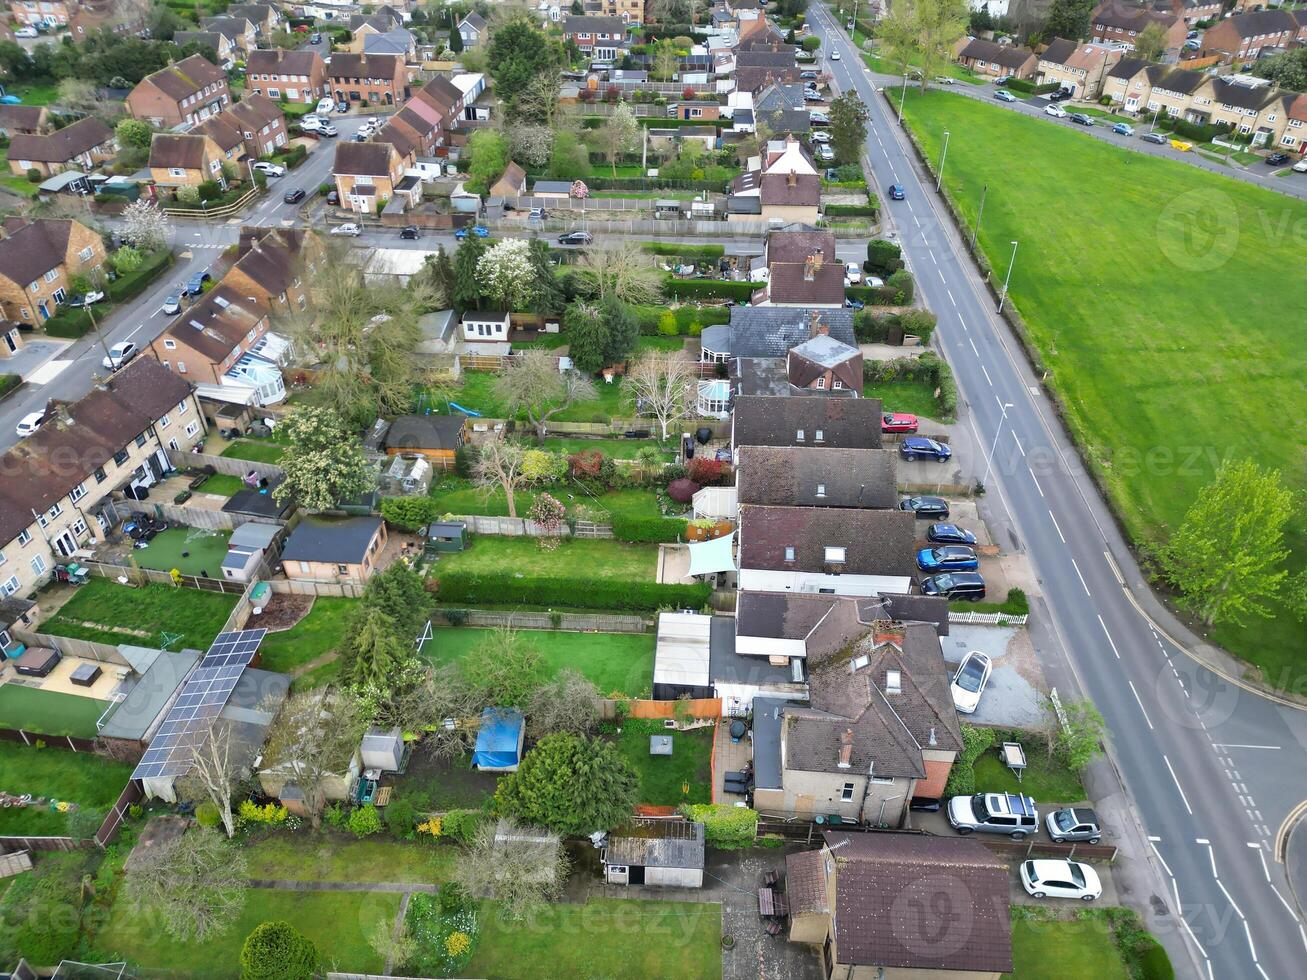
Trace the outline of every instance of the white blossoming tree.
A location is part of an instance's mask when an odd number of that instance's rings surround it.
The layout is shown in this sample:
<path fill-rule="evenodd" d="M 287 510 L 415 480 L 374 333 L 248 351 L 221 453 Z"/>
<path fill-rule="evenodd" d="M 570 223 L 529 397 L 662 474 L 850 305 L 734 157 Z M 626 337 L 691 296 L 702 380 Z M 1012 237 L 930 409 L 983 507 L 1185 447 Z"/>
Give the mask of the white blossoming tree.
<path fill-rule="evenodd" d="M 477 268 L 483 293 L 491 302 L 509 311 L 522 309 L 528 306 L 537 288 L 537 271 L 530 258 L 529 242 L 522 239 L 506 239 L 491 246 L 480 259 Z"/>
<path fill-rule="evenodd" d="M 168 216 L 152 203 L 143 198 L 128 205 L 123 213 L 124 230 L 123 237 L 128 244 L 142 251 L 153 251 L 166 246 L 172 235 L 173 229 Z"/>

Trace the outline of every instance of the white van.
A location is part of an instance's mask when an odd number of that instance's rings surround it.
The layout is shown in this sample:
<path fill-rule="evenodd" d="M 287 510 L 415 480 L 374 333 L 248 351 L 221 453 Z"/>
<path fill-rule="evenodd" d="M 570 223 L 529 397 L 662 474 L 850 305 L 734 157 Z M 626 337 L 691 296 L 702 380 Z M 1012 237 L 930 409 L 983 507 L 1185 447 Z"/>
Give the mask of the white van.
<path fill-rule="evenodd" d="M 335 108 L 335 102 L 333 98 L 325 97 L 319 100 L 315 111 L 320 114 L 329 114 L 333 112 Z"/>

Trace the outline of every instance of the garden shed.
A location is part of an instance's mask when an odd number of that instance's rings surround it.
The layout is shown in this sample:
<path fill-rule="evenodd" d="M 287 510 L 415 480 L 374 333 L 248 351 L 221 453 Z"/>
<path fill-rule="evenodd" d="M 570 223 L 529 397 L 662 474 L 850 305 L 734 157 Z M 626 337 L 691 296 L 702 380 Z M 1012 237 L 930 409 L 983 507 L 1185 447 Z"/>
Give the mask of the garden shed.
<path fill-rule="evenodd" d="M 397 773 L 404 770 L 407 760 L 406 745 L 399 727 L 388 730 L 371 728 L 364 734 L 360 749 L 363 770 L 375 770 L 382 773 Z"/>
<path fill-rule="evenodd" d="M 468 538 L 466 522 L 456 521 L 434 522 L 427 526 L 425 548 L 426 555 L 431 556 L 441 553 L 460 552 L 466 549 Z"/>
<path fill-rule="evenodd" d="M 524 740 L 525 724 L 523 713 L 513 708 L 486 708 L 482 713 L 472 761 L 473 767 L 481 771 L 498 772 L 515 772 L 520 764 Z"/>
<path fill-rule="evenodd" d="M 698 888 L 702 886 L 705 857 L 705 837 L 704 824 L 677 818 L 637 818 L 629 827 L 612 832 L 601 857 L 606 881 L 611 884 Z"/>

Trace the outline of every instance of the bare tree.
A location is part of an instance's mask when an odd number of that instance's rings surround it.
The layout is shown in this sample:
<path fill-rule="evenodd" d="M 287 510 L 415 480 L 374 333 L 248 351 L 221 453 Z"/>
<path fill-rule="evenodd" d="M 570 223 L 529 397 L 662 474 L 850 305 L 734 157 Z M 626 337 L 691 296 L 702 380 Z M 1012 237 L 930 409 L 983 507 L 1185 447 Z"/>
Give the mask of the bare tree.
<path fill-rule="evenodd" d="M 234 837 L 235 823 L 232 806 L 232 799 L 236 789 L 248 776 L 248 769 L 242 760 L 243 752 L 232 723 L 220 719 L 213 726 L 204 744 L 193 749 L 190 758 L 191 768 L 181 782 L 183 792 L 192 797 L 206 795 L 219 812 L 228 839 Z"/>
<path fill-rule="evenodd" d="M 537 739 L 555 732 L 590 733 L 599 722 L 601 697 L 596 685 L 574 668 L 565 666 L 552 678 L 536 688 L 529 699 L 525 708 L 532 737 Z"/>
<path fill-rule="evenodd" d="M 559 372 L 556 355 L 546 350 L 530 350 L 512 362 L 496 382 L 495 390 L 511 417 L 523 413 L 535 431 L 538 442 L 544 443 L 547 421 L 575 403 L 596 400 L 597 394 L 591 380 L 573 371 Z"/>
<path fill-rule="evenodd" d="M 418 950 L 417 942 L 408 929 L 407 923 L 402 920 L 396 929 L 390 918 L 383 916 L 376 921 L 367 935 L 368 944 L 383 962 L 387 971 L 401 967 L 414 957 Z"/>
<path fill-rule="evenodd" d="M 362 735 L 365 725 L 357 700 L 328 688 L 295 693 L 286 701 L 270 729 L 264 756 L 264 767 L 286 775 L 286 782 L 296 786 L 302 791 L 314 830 L 321 826 L 321 813 L 325 804 L 324 781 L 345 771 Z"/>
<path fill-rule="evenodd" d="M 223 932 L 235 921 L 245 903 L 246 865 L 242 852 L 219 835 L 200 830 L 191 830 L 180 837 L 160 842 L 134 859 L 125 881 L 128 898 L 139 910 L 158 913 L 169 936 L 180 941 L 198 941 Z"/>
<path fill-rule="evenodd" d="M 691 416 L 696 405 L 697 377 L 690 363 L 675 353 L 649 353 L 636 362 L 625 379 L 624 390 L 635 411 L 653 415 L 660 427 L 660 442 L 667 439 L 669 426 L 673 423 Z"/>
<path fill-rule="evenodd" d="M 629 243 L 601 245 L 587 249 L 582 256 L 578 271 L 582 284 L 600 301 L 611 297 L 631 305 L 648 305 L 657 303 L 662 299 L 661 276 L 651 257 Z"/>
<path fill-rule="evenodd" d="M 494 439 L 479 446 L 479 455 L 473 470 L 473 476 L 477 484 L 484 488 L 501 490 L 505 495 L 509 517 L 517 518 L 515 495 L 526 481 L 522 468 L 523 452 L 518 445 L 499 439 Z"/>
<path fill-rule="evenodd" d="M 519 115 L 550 129 L 554 128 L 558 117 L 561 77 L 558 70 L 546 70 L 535 75 L 517 96 L 516 108 Z"/>
<path fill-rule="evenodd" d="M 623 154 L 631 152 L 637 145 L 639 135 L 640 125 L 628 103 L 619 101 L 598 131 L 611 167 L 613 177 L 616 178 L 616 166 L 618 158 Z"/>
<path fill-rule="evenodd" d="M 475 897 L 500 901 L 508 918 L 519 918 L 541 905 L 557 899 L 567 875 L 568 863 L 560 838 L 547 830 L 518 824 L 507 817 L 495 823 L 484 821 L 474 842 L 460 857 L 453 878 Z"/>

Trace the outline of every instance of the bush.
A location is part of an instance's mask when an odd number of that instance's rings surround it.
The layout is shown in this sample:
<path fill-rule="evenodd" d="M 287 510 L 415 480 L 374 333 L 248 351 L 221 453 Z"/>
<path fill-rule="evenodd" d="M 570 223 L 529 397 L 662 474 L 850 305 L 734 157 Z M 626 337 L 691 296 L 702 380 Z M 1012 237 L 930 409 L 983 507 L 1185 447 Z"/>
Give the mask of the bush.
<path fill-rule="evenodd" d="M 248 799 L 241 802 L 237 815 L 240 823 L 256 823 L 273 826 L 285 823 L 289 816 L 287 808 L 277 803 L 269 803 L 262 806 Z"/>
<path fill-rule="evenodd" d="M 85 308 L 67 309 L 46 321 L 42 326 L 48 336 L 74 339 L 82 337 L 91 329 L 90 315 Z"/>
<path fill-rule="evenodd" d="M 873 239 L 867 243 L 867 260 L 864 266 L 865 271 L 884 276 L 888 275 L 903 267 L 903 262 L 901 256 L 901 247 L 896 243 L 881 239 Z"/>
<path fill-rule="evenodd" d="M 16 374 L 0 373 L 0 399 L 19 387 L 22 383 L 22 377 Z"/>
<path fill-rule="evenodd" d="M 369 803 L 351 809 L 346 822 L 347 829 L 356 836 L 360 838 L 378 833 L 382 828 L 382 823 L 379 811 L 373 804 Z"/>
<path fill-rule="evenodd" d="M 627 611 L 653 611 L 665 606 L 700 608 L 706 603 L 712 589 L 708 584 L 672 585 L 581 577 L 518 577 L 512 570 L 499 572 L 446 572 L 435 579 L 439 601 L 463 605 L 504 604 L 572 608 L 609 608 Z"/>
<path fill-rule="evenodd" d="M 682 518 L 638 517 L 623 515 L 614 515 L 611 519 L 614 537 L 619 540 L 631 543 L 665 543 L 678 541 L 686 530 L 686 520 Z"/>
<path fill-rule="evenodd" d="M 724 804 L 693 804 L 682 807 L 682 811 L 689 820 L 705 824 L 705 844 L 721 849 L 735 849 L 753 846 L 757 835 L 758 812 L 752 809 Z"/>
<path fill-rule="evenodd" d="M 698 298 L 709 298 L 733 300 L 741 304 L 749 302 L 754 292 L 761 287 L 761 283 L 727 281 L 720 280 L 681 279 L 669 276 L 664 281 L 663 290 L 665 296 L 681 299 Z"/>
<path fill-rule="evenodd" d="M 116 274 L 121 275 L 132 273 L 138 271 L 144 263 L 145 258 L 140 251 L 131 246 L 123 245 L 109 258 Z"/>
<path fill-rule="evenodd" d="M 198 190 L 199 199 L 206 202 L 216 200 L 222 197 L 224 192 L 220 184 L 215 180 L 206 180 L 199 185 Z"/>
<path fill-rule="evenodd" d="M 865 205 L 845 205 L 829 204 L 824 206 L 824 213 L 827 218 L 850 217 L 875 217 L 879 212 L 879 208 L 874 204 L 869 203 Z"/>
<path fill-rule="evenodd" d="M 442 834 L 464 844 L 471 844 L 475 839 L 478 830 L 484 817 L 483 811 L 468 809 L 447 810 L 441 818 Z M 441 890 L 442 896 L 448 890 L 448 886 Z"/>
<path fill-rule="evenodd" d="M 43 178 L 42 172 L 34 167 L 32 168 L 28 168 L 26 172 L 26 179 L 31 183 L 40 183 Z"/>
<path fill-rule="evenodd" d="M 402 531 L 411 532 L 419 531 L 439 516 L 439 508 L 436 500 L 428 496 L 383 497 L 380 507 L 381 515 L 386 522 Z"/>
<path fill-rule="evenodd" d="M 1192 123 L 1179 118 L 1172 118 L 1163 114 L 1158 116 L 1156 123 L 1158 129 L 1165 130 L 1193 141 L 1206 143 L 1217 137 L 1229 135 L 1232 129 L 1231 125 L 1217 125 Z"/>
<path fill-rule="evenodd" d="M 267 921 L 259 924 L 246 938 L 240 954 L 241 980 L 309 980 L 316 975 L 319 957 L 314 944 L 286 921 Z"/>
<path fill-rule="evenodd" d="M 123 275 L 109 283 L 106 292 L 109 299 L 116 302 L 121 302 L 134 298 L 157 279 L 162 271 L 171 265 L 174 260 L 170 250 L 160 250 L 145 257 L 139 268 L 132 272 Z"/>
<path fill-rule="evenodd" d="M 641 334 L 647 336 L 698 336 L 706 326 L 728 323 L 730 319 L 730 306 L 700 306 L 687 304 L 674 309 L 644 306 L 632 308 L 638 322 Z"/>
<path fill-rule="evenodd" d="M 908 305 L 912 303 L 914 296 L 914 280 L 910 272 L 905 269 L 899 269 L 889 276 L 885 283 L 887 288 L 897 291 L 900 297 L 895 305 Z"/>
<path fill-rule="evenodd" d="M 523 476 L 532 483 L 544 485 L 558 482 L 564 478 L 568 471 L 568 458 L 565 454 L 537 449 L 529 449 L 524 452 L 522 466 Z"/>
<path fill-rule="evenodd" d="M 475 446 L 464 445 L 455 451 L 455 460 L 454 471 L 456 476 L 463 478 L 470 478 L 479 456 L 479 452 Z"/>
<path fill-rule="evenodd" d="M 701 487 L 688 478 L 679 478 L 671 482 L 667 488 L 668 495 L 676 502 L 689 505 L 694 495 Z"/>
<path fill-rule="evenodd" d="M 705 457 L 693 457 L 687 465 L 687 476 L 689 480 L 701 486 L 717 485 L 723 481 L 726 475 L 726 466 L 723 461 Z"/>
<path fill-rule="evenodd" d="M 387 829 L 392 836 L 399 839 L 404 839 L 412 835 L 414 824 L 414 805 L 406 799 L 400 798 L 392 801 L 385 811 L 385 821 Z"/>
<path fill-rule="evenodd" d="M 210 801 L 206 801 L 199 804 L 195 810 L 195 818 L 200 827 L 210 829 L 218 827 L 221 823 L 221 814 L 218 807 Z"/>
<path fill-rule="evenodd" d="M 937 324 L 937 317 L 933 312 L 923 309 L 909 309 L 900 314 L 898 318 L 900 326 L 905 333 L 919 337 L 923 345 L 927 345 Z"/>
<path fill-rule="evenodd" d="M 803 50 L 810 53 L 815 51 L 820 47 L 821 41 L 820 36 L 809 34 L 802 39 L 801 46 Z"/>
<path fill-rule="evenodd" d="M 945 796 L 969 795 L 975 792 L 974 766 L 979 757 L 994 744 L 997 738 L 996 732 L 992 729 L 973 726 L 963 723 L 961 729 L 963 748 L 955 760 L 945 788 Z"/>
<path fill-rule="evenodd" d="M 640 245 L 641 250 L 648 253 L 659 256 L 679 258 L 686 262 L 713 262 L 721 258 L 724 254 L 724 245 L 696 245 L 668 242 L 647 242 Z"/>

